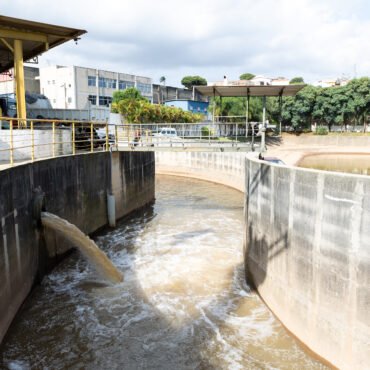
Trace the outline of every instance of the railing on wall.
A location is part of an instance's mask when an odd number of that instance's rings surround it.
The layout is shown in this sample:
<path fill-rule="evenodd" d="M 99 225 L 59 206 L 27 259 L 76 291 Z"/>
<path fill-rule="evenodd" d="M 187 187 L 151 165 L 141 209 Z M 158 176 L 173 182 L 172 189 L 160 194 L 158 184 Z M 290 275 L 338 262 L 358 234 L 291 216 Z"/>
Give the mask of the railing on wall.
<path fill-rule="evenodd" d="M 246 133 L 245 125 L 238 123 L 224 123 L 212 124 L 208 123 L 144 124 L 123 124 L 115 125 L 104 122 L 71 120 L 30 119 L 22 120 L 16 118 L 0 117 L 0 164 L 8 164 L 12 165 L 16 162 L 67 155 L 72 155 L 85 152 L 109 151 L 112 147 L 117 150 L 184 150 L 211 149 L 226 150 L 250 150 L 255 138 L 250 133 Z"/>

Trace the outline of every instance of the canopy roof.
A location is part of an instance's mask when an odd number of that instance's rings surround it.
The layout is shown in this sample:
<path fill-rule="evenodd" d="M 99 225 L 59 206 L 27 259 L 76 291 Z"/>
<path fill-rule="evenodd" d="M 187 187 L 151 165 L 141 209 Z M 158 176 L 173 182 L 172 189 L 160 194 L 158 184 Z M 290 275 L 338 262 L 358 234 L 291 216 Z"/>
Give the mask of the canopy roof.
<path fill-rule="evenodd" d="M 295 84 L 291 85 L 260 85 L 238 86 L 227 85 L 207 86 L 194 86 L 195 90 L 201 94 L 207 96 L 235 97 L 260 96 L 258 97 L 269 96 L 293 96 L 297 94 L 300 90 L 306 86 L 305 84 Z"/>
<path fill-rule="evenodd" d="M 8 70 L 14 66 L 14 56 L 12 51 L 14 39 L 23 40 L 23 57 L 24 61 L 32 59 L 51 48 L 73 39 L 77 39 L 87 31 L 83 30 L 70 28 L 20 19 L 3 16 L 0 16 L 0 73 Z"/>

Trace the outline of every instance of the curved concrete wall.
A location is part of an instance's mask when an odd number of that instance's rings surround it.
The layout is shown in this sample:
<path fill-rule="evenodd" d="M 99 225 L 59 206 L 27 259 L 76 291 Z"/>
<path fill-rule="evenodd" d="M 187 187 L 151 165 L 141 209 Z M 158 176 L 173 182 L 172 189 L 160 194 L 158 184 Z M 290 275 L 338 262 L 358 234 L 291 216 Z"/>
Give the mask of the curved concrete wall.
<path fill-rule="evenodd" d="M 250 158 L 238 153 L 163 153 L 156 153 L 156 172 L 194 177 L 224 184 L 245 192 L 245 212 L 246 226 L 245 260 L 246 272 L 267 304 L 289 330 L 312 350 L 335 366 L 345 369 L 367 369 L 370 362 L 370 349 L 368 344 L 370 339 L 370 178 L 366 177 L 273 165 Z"/>
<path fill-rule="evenodd" d="M 156 152 L 155 157 L 155 169 L 157 174 L 166 174 L 196 178 L 222 184 L 236 189 L 243 192 L 245 188 L 245 161 L 246 153 L 224 152 Z"/>
<path fill-rule="evenodd" d="M 110 159 L 110 153 L 97 153 L 55 158 L 17 166 L 0 171 L 0 210 L 1 228 L 0 249 L 0 343 L 18 309 L 28 294 L 36 278 L 41 276 L 55 263 L 59 256 L 72 247 L 60 237 L 47 231 L 42 232 L 35 220 L 33 208 L 33 201 L 35 197 L 34 189 L 40 187 L 45 194 L 45 206 L 46 210 L 68 220 L 76 225 L 88 235 L 108 223 L 107 210 L 107 195 L 111 182 L 116 201 L 116 217 L 120 217 L 154 200 L 154 154 L 149 152 L 115 152 Z"/>

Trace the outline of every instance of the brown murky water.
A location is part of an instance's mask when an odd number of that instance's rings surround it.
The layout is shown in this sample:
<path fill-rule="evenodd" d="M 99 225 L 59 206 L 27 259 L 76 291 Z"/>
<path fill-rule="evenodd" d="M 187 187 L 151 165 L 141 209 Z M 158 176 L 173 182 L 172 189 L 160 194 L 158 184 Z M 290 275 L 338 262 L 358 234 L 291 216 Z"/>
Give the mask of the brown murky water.
<path fill-rule="evenodd" d="M 340 154 L 329 154 L 308 155 L 299 162 L 298 166 L 301 167 L 332 171 L 349 173 L 366 175 L 370 175 L 370 154 L 348 154 L 344 153 Z"/>
<path fill-rule="evenodd" d="M 13 325 L 0 350 L 0 367 L 13 370 L 36 369 L 324 369 L 321 364 L 304 352 L 245 283 L 242 250 L 242 213 L 243 194 L 216 184 L 181 178 L 161 177 L 157 181 L 157 200 L 153 206 L 121 223 L 115 230 L 96 236 L 95 240 L 124 275 L 126 280 L 116 285 L 110 285 L 98 277 L 92 268 L 76 253 L 62 263 L 36 288 Z"/>

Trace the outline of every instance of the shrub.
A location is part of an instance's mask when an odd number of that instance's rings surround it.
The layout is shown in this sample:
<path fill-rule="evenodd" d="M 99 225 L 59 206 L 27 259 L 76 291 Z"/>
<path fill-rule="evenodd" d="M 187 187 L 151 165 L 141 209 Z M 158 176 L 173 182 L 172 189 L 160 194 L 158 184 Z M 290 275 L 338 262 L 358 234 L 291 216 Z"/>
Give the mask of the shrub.
<path fill-rule="evenodd" d="M 318 135 L 328 135 L 328 128 L 324 126 L 320 126 L 318 127 L 317 128 L 315 134 Z"/>
<path fill-rule="evenodd" d="M 203 137 L 207 137 L 211 136 L 211 129 L 210 131 L 209 127 L 202 127 L 201 130 L 201 136 Z"/>
<path fill-rule="evenodd" d="M 191 123 L 200 122 L 204 118 L 200 115 L 184 111 L 179 108 L 152 104 L 145 100 L 131 99 L 122 99 L 117 103 L 112 104 L 112 111 L 117 111 L 122 114 L 122 115 L 128 123 Z"/>

